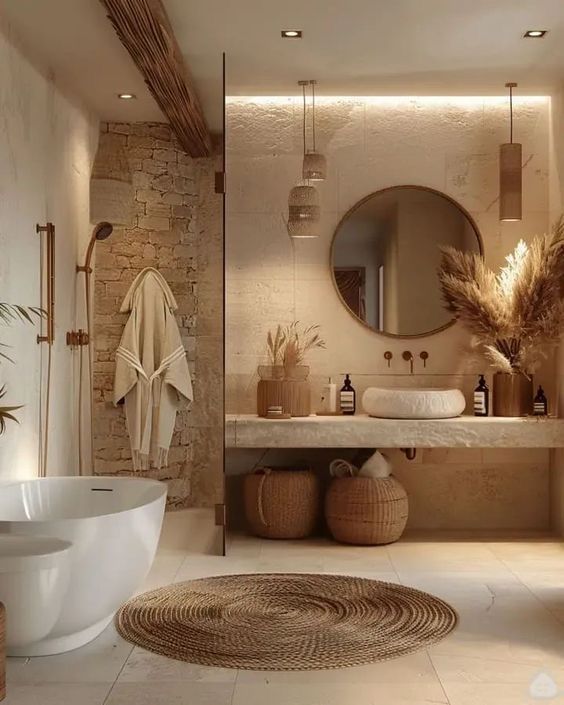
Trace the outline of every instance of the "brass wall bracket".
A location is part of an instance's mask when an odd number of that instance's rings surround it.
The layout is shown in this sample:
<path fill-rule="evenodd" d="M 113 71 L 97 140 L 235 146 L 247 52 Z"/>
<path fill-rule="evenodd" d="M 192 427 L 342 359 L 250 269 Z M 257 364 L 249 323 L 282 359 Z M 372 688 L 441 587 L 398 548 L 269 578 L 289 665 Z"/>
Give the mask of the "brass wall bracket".
<path fill-rule="evenodd" d="M 47 302 L 45 307 L 46 315 L 46 326 L 45 335 L 41 334 L 37 336 L 37 343 L 47 342 L 50 346 L 54 341 L 54 335 L 55 329 L 54 325 L 55 303 L 55 226 L 50 221 L 44 226 L 37 224 L 36 229 L 37 234 L 46 236 L 46 248 L 45 257 L 47 273 L 46 278 L 46 294 Z M 40 265 L 43 269 L 43 257 Z"/>

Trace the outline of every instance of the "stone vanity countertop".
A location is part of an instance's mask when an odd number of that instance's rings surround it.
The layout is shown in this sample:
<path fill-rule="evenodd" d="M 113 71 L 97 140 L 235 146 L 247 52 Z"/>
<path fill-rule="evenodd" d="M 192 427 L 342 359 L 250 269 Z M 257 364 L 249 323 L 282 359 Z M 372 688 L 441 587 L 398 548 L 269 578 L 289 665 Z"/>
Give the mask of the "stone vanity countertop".
<path fill-rule="evenodd" d="M 227 448 L 340 448 L 447 447 L 564 448 L 564 419 L 527 417 L 523 418 L 463 416 L 451 419 L 407 420 L 374 418 L 360 414 L 353 416 L 315 416 L 278 420 L 260 418 L 255 415 L 226 415 L 225 442 Z"/>

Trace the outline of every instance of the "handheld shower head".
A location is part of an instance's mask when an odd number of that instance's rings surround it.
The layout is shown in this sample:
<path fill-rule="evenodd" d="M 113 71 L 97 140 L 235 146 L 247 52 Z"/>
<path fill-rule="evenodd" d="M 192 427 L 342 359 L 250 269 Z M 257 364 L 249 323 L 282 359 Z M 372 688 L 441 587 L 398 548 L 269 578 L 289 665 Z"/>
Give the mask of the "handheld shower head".
<path fill-rule="evenodd" d="M 90 263 L 96 241 L 101 241 L 106 239 L 113 233 L 113 225 L 105 220 L 95 225 L 93 229 L 86 253 L 84 266 L 77 266 L 77 271 L 89 273 L 91 272 Z"/>
<path fill-rule="evenodd" d="M 96 241 L 106 240 L 113 233 L 113 225 L 105 220 L 95 225 L 92 231 L 86 253 L 84 266 L 76 266 L 77 272 L 83 272 L 85 276 L 86 335 L 85 341 L 78 345 L 87 345 L 88 349 L 90 404 L 90 460 L 93 473 L 94 471 L 94 452 L 92 443 L 93 431 L 94 404 L 93 399 L 93 357 L 91 341 L 92 320 L 91 311 L 91 286 L 90 279 L 92 272 L 90 264 Z M 79 429 L 78 438 L 79 460 L 79 474 L 82 475 L 82 447 L 81 443 L 82 423 L 82 391 L 83 379 L 81 366 L 79 381 L 79 419 L 78 423 Z M 80 347 L 81 352 L 80 365 L 82 365 L 82 347 Z"/>
<path fill-rule="evenodd" d="M 98 240 L 104 240 L 108 238 L 112 234 L 113 230 L 113 226 L 110 222 L 102 221 L 95 226 L 92 234 L 92 238 Z"/>

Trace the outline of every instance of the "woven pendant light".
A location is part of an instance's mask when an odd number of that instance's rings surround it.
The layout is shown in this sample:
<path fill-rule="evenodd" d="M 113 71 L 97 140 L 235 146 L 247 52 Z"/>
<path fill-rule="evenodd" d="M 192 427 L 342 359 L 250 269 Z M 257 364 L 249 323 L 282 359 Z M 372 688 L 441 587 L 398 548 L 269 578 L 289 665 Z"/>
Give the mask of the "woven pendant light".
<path fill-rule="evenodd" d="M 311 79 L 309 82 L 312 88 L 312 149 L 307 151 L 304 147 L 304 154 L 302 171 L 302 175 L 305 180 L 318 181 L 325 181 L 327 168 L 325 156 L 316 151 L 315 111 L 315 86 L 317 82 Z M 305 87 L 304 89 L 304 101 L 305 99 Z"/>
<path fill-rule="evenodd" d="M 287 226 L 289 235 L 293 238 L 315 238 L 319 236 L 320 209 L 318 191 L 309 183 L 309 179 L 305 179 L 305 183 L 299 184 L 291 189 L 288 202 L 289 210 Z M 305 88 L 309 81 L 300 81 L 303 91 L 303 140 L 304 160 L 306 155 L 306 97 Z"/>
<path fill-rule="evenodd" d="M 289 197 L 289 208 L 288 229 L 289 235 L 293 238 L 315 238 L 319 236 L 320 209 L 318 193 L 314 186 L 307 184 L 295 186 L 291 189 Z"/>
<path fill-rule="evenodd" d="M 510 142 L 500 145 L 500 188 L 499 217 L 500 221 L 519 221 L 522 217 L 522 144 L 513 142 L 513 88 L 517 87 L 517 83 L 506 83 L 506 87 L 509 88 L 510 108 Z"/>
<path fill-rule="evenodd" d="M 304 156 L 302 174 L 304 179 L 314 181 L 321 181 L 326 179 L 326 158 L 322 154 L 315 152 L 307 152 Z"/>

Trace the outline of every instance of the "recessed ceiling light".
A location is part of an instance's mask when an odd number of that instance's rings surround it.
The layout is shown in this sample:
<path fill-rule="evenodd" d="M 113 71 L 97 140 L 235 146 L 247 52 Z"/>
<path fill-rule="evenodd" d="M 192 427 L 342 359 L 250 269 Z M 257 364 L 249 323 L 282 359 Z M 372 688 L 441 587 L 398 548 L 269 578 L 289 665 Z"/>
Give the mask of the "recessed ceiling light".
<path fill-rule="evenodd" d="M 529 30 L 524 33 L 524 38 L 543 38 L 546 34 L 548 30 Z"/>
<path fill-rule="evenodd" d="M 135 99 L 136 97 L 134 94 L 130 93 L 121 93 L 117 95 L 119 99 L 126 100 Z"/>
<path fill-rule="evenodd" d="M 284 38 L 297 39 L 302 37 L 302 31 L 300 30 L 282 30 L 281 33 L 282 38 Z"/>

